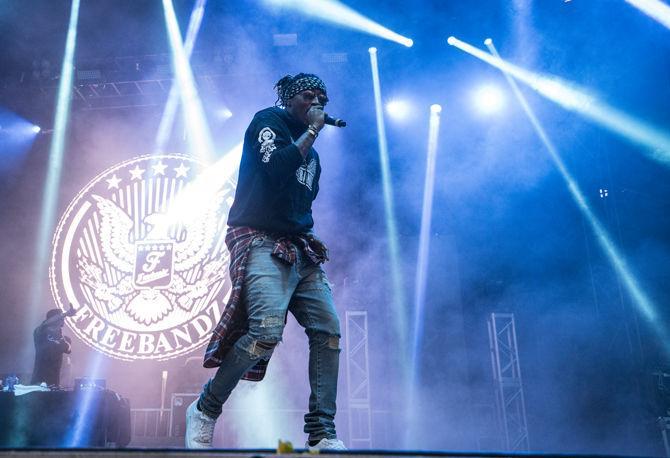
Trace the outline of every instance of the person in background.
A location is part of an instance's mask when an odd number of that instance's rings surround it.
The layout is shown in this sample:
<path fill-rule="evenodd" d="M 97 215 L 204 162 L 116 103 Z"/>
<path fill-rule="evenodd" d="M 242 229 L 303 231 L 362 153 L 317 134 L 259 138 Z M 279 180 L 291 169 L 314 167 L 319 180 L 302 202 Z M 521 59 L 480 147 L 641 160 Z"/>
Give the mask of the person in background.
<path fill-rule="evenodd" d="M 64 312 L 59 309 L 52 309 L 47 312 L 45 320 L 35 329 L 33 334 L 35 347 L 35 362 L 30 384 L 35 385 L 44 383 L 48 386 L 54 386 L 58 387 L 60 383 L 60 374 L 63 358 L 63 354 L 71 354 L 71 341 L 69 337 L 63 335 L 62 330 L 66 316 L 72 316 L 75 310 L 71 307 L 69 311 Z"/>

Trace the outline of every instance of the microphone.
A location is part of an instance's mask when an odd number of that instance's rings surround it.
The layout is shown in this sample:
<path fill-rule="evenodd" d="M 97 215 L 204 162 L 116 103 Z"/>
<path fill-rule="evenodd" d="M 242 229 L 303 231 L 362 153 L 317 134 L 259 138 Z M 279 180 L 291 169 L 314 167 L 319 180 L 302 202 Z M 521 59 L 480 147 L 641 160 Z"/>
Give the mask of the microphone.
<path fill-rule="evenodd" d="M 341 119 L 337 119 L 332 117 L 327 114 L 325 114 L 325 124 L 327 124 L 333 126 L 343 128 L 341 127 L 346 127 L 347 123 L 343 120 Z"/>

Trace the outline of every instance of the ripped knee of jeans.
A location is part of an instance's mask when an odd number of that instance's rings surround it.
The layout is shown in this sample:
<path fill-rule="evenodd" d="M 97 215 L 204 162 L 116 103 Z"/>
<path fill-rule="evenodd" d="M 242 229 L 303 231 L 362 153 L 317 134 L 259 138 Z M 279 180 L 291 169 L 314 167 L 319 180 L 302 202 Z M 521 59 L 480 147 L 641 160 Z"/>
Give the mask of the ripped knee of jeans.
<path fill-rule="evenodd" d="M 251 323 L 248 334 L 239 341 L 237 347 L 252 359 L 269 359 L 278 343 L 282 340 L 282 336 L 285 320 L 285 315 L 267 315 L 261 319 Z"/>
<path fill-rule="evenodd" d="M 270 315 L 263 318 L 259 326 L 261 328 L 283 328 L 285 320 L 283 316 L 274 315 Z"/>
<path fill-rule="evenodd" d="M 275 348 L 281 340 L 281 336 L 266 336 L 258 339 L 251 338 L 244 342 L 244 344 L 238 346 L 238 349 L 246 353 L 252 360 L 269 358 L 272 354 Z"/>
<path fill-rule="evenodd" d="M 338 350 L 340 350 L 339 344 L 340 342 L 340 337 L 336 335 L 329 335 L 327 344 L 329 349 Z"/>
<path fill-rule="evenodd" d="M 324 346 L 330 350 L 340 351 L 340 336 L 337 334 L 332 334 L 321 331 L 315 331 L 311 332 L 307 332 L 311 343 L 315 343 L 318 345 Z"/>

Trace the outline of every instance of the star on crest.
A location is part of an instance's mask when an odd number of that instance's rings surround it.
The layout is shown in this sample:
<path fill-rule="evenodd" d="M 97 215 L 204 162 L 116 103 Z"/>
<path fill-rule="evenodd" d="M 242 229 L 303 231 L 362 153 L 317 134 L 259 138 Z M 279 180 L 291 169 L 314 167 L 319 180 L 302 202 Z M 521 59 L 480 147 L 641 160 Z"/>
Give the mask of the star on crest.
<path fill-rule="evenodd" d="M 146 169 L 142 169 L 137 165 L 136 164 L 135 168 L 129 171 L 131 175 L 131 180 L 138 179 L 136 180 L 141 180 L 142 176 Z"/>
<path fill-rule="evenodd" d="M 190 170 L 190 167 L 186 167 L 183 162 L 182 162 L 179 167 L 174 169 L 176 173 L 176 178 L 183 177 L 187 177 L 186 173 Z"/>
<path fill-rule="evenodd" d="M 112 177 L 105 180 L 108 184 L 108 190 L 113 188 L 118 189 L 119 189 L 119 184 L 122 180 L 116 176 L 116 174 L 115 173 Z"/>
<path fill-rule="evenodd" d="M 155 164 L 151 166 L 154 172 L 154 175 L 165 175 L 165 170 L 168 166 L 161 161 L 157 164 Z"/>

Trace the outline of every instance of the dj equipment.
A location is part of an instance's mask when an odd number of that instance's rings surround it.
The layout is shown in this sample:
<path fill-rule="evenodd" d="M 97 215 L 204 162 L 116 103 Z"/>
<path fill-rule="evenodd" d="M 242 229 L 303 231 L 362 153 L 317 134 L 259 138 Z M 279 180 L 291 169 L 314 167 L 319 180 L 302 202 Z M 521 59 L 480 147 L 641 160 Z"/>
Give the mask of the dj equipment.
<path fill-rule="evenodd" d="M 109 390 L 83 390 L 79 391 L 62 391 L 32 392 L 18 396 L 11 392 L 0 392 L 0 447 L 16 448 L 25 447 L 103 447 L 107 446 L 124 447 L 130 442 L 130 408 L 128 400 Z"/>

